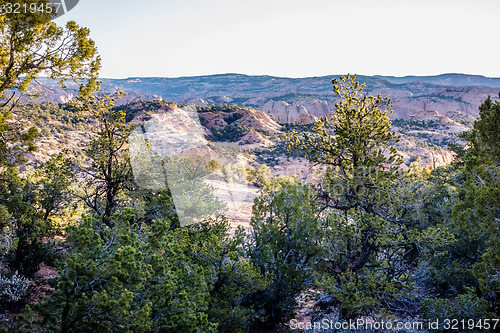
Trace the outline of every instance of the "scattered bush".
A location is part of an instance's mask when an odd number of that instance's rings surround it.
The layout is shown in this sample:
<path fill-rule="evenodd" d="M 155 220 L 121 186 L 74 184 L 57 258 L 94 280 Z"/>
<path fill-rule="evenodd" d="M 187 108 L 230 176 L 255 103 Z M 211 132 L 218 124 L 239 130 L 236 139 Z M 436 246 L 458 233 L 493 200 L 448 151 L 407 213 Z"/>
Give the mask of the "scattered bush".
<path fill-rule="evenodd" d="M 0 276 L 0 300 L 7 302 L 16 302 L 22 299 L 27 295 L 27 291 L 30 284 L 30 280 L 24 277 L 18 275 L 15 272 L 9 279 L 5 276 Z"/>
<path fill-rule="evenodd" d="M 261 188 L 263 188 L 269 181 L 268 176 L 271 172 L 269 167 L 265 164 L 262 164 L 257 167 L 247 167 L 246 172 L 247 170 L 247 181 Z"/>
<path fill-rule="evenodd" d="M 480 319 L 496 318 L 495 314 L 490 312 L 488 302 L 483 298 L 477 296 L 474 288 L 465 287 L 467 293 L 458 295 L 453 302 L 449 299 L 445 298 L 437 298 L 427 297 L 422 300 L 423 319 L 432 320 L 439 319 L 439 330 L 444 332 L 445 328 L 446 320 L 451 320 L 456 319 L 460 321 L 463 320 L 467 321 L 472 319 L 475 323 Z"/>

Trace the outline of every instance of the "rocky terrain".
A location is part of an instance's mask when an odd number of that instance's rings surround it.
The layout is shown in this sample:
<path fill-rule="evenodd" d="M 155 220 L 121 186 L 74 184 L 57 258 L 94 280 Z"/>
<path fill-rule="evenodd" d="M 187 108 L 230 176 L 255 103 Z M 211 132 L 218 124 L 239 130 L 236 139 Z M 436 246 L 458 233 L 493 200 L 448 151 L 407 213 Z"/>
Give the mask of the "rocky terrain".
<path fill-rule="evenodd" d="M 196 117 L 196 128 L 203 144 L 203 155 L 210 159 L 220 159 L 224 170 L 222 179 L 213 180 L 219 197 L 230 203 L 231 220 L 245 226 L 250 215 L 251 204 L 258 190 L 236 174 L 242 170 L 238 163 L 256 166 L 266 163 L 270 168 L 271 176 L 296 174 L 304 178 L 314 177 L 314 169 L 301 157 L 287 157 L 279 139 L 280 135 L 291 128 L 285 125 L 302 126 L 313 123 L 320 117 L 330 114 L 335 108 L 335 98 L 332 91 L 331 76 L 298 79 L 231 74 L 188 78 L 138 78 L 119 80 L 103 79 L 103 92 L 111 92 L 122 87 L 129 94 L 116 104 L 126 108 L 128 120 L 148 130 L 160 128 L 163 135 L 168 128 L 171 138 L 177 140 L 182 137 L 193 135 L 192 129 L 186 128 L 193 119 L 187 120 L 175 114 L 187 104 Z M 478 115 L 478 106 L 489 96 L 497 98 L 500 87 L 500 79 L 492 79 L 479 76 L 449 74 L 429 77 L 376 77 L 358 76 L 358 80 L 366 83 L 369 93 L 391 97 L 393 104 L 393 129 L 402 136 L 397 147 L 404 159 L 405 167 L 419 158 L 423 167 L 436 167 L 450 163 L 454 157 L 447 147 L 450 142 L 460 142 L 458 134 L 470 128 Z M 28 156 L 33 165 L 64 148 L 80 152 L 90 140 L 93 124 L 92 119 L 72 120 L 71 110 L 67 110 L 63 105 L 77 93 L 76 84 L 70 84 L 64 90 L 48 79 L 41 79 L 42 86 L 32 86 L 42 94 L 37 102 L 50 101 L 35 107 L 27 106 L 15 112 L 16 116 L 38 127 L 41 133 L 38 143 L 40 149 Z M 187 153 L 199 156 L 200 148 Z"/>
<path fill-rule="evenodd" d="M 250 76 L 239 74 L 223 74 L 206 76 L 171 78 L 149 78 L 103 79 L 102 90 L 109 92 L 122 88 L 130 94 L 120 103 L 138 99 L 148 100 L 160 98 L 166 100 L 203 106 L 229 104 L 246 106 L 256 108 L 272 115 L 280 122 L 296 122 L 302 115 L 302 119 L 323 116 L 334 109 L 335 98 L 332 88 L 331 80 L 335 75 L 306 78 L 286 78 L 267 76 Z M 393 118 L 406 118 L 420 111 L 436 111 L 452 118 L 457 112 L 475 117 L 478 113 L 477 108 L 488 95 L 497 98 L 500 87 L 500 78 L 489 78 L 475 75 L 455 74 L 444 74 L 436 76 L 415 76 L 401 77 L 379 76 L 366 76 L 358 75 L 358 81 L 366 83 L 369 92 L 374 95 L 378 94 L 392 98 L 394 108 Z M 45 86 L 43 90 L 43 100 L 64 102 L 76 94 L 76 86 L 70 83 L 65 90 L 45 78 L 39 81 Z"/>
<path fill-rule="evenodd" d="M 119 80 L 103 80 L 103 89 L 112 90 L 121 87 L 128 91 L 149 95 L 156 95 L 168 100 L 196 104 L 203 106 L 225 104 L 243 105 L 256 108 L 272 115 L 280 122 L 297 122 L 302 115 L 306 115 L 306 119 L 323 116 L 334 110 L 335 98 L 332 88 L 331 80 L 335 75 L 321 77 L 303 78 L 285 78 L 266 76 L 249 76 L 237 74 L 225 74 L 208 76 L 179 78 L 138 78 Z M 478 113 L 477 108 L 487 96 L 497 97 L 500 89 L 500 79 L 460 74 L 445 74 L 445 75 L 422 77 L 407 77 L 401 78 L 377 76 L 372 77 L 358 75 L 358 81 L 366 83 L 369 92 L 374 95 L 379 94 L 391 98 L 394 106 L 393 118 L 406 118 L 420 111 L 435 111 L 448 116 L 457 112 L 476 117 Z"/>
<path fill-rule="evenodd" d="M 460 74 L 445 74 L 434 76 L 412 76 L 402 77 L 358 75 L 357 80 L 365 83 L 370 94 L 386 96 L 392 99 L 394 127 L 403 137 L 400 147 L 405 157 L 405 163 L 411 162 L 417 155 L 422 157 L 423 164 L 441 165 L 450 161 L 451 155 L 444 149 L 448 143 L 457 140 L 457 134 L 470 127 L 478 115 L 478 106 L 489 96 L 497 100 L 500 87 L 500 78 L 488 78 L 483 76 Z M 335 110 L 336 97 L 333 93 L 331 79 L 336 75 L 304 78 L 289 78 L 266 76 L 251 76 L 239 74 L 223 74 L 206 76 L 171 78 L 147 78 L 103 79 L 102 89 L 109 92 L 122 88 L 129 93 L 125 102 L 140 99 L 148 100 L 160 98 L 165 100 L 207 107 L 213 105 L 231 105 L 244 106 L 268 114 L 278 123 L 293 123 L 306 124 L 311 123 Z M 253 144 L 254 149 L 260 143 L 271 144 L 263 133 L 251 132 L 239 144 Z M 53 95 L 68 98 L 74 86 L 64 90 L 47 81 L 43 82 L 54 91 Z M 212 123 L 217 115 L 205 115 L 199 119 L 203 122 Z M 235 123 L 229 126 L 236 132 L 235 125 L 244 127 L 248 125 Z M 223 118 L 218 126 L 223 127 L 227 121 Z M 271 120 L 262 118 L 265 123 Z M 239 141 L 242 137 L 235 134 Z"/>
<path fill-rule="evenodd" d="M 111 92 L 122 88 L 129 94 L 116 104 L 122 105 L 139 100 L 163 100 L 200 106 L 200 121 L 203 126 L 210 129 L 208 133 L 213 140 L 225 141 L 244 149 L 255 148 L 272 145 L 275 139 L 269 137 L 279 132 L 279 124 L 289 123 L 308 124 L 334 111 L 336 99 L 332 90 L 331 76 L 304 78 L 284 78 L 268 76 L 250 76 L 238 74 L 225 74 L 195 77 L 157 78 L 103 79 L 102 92 Z M 447 144 L 457 140 L 457 134 L 471 127 L 478 114 L 478 106 L 489 96 L 497 99 L 500 88 L 500 78 L 488 78 L 481 76 L 458 74 L 421 77 L 357 76 L 358 81 L 365 82 L 369 93 L 373 95 L 378 94 L 392 98 L 393 107 L 393 128 L 403 136 L 400 145 L 406 165 L 420 156 L 423 163 L 435 166 L 447 163 L 452 159 L 446 148 Z M 43 88 L 37 85 L 31 88 L 41 90 L 41 101 L 65 102 L 77 93 L 76 85 L 70 83 L 64 90 L 48 79 L 40 79 Z M 235 106 L 233 110 L 208 110 L 217 105 Z"/>

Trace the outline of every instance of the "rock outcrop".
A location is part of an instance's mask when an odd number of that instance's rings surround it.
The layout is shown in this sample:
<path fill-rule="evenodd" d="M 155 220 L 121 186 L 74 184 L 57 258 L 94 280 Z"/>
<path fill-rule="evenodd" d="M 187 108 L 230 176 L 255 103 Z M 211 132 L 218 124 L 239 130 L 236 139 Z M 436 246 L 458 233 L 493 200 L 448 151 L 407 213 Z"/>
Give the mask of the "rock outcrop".
<path fill-rule="evenodd" d="M 307 114 L 307 111 L 305 107 L 301 105 L 292 104 L 292 105 L 284 101 L 271 101 L 266 102 L 262 107 L 262 111 L 266 113 L 271 114 L 278 122 L 285 123 L 291 123 L 296 122 L 301 114 Z"/>
<path fill-rule="evenodd" d="M 277 121 L 284 123 L 296 122 L 303 113 L 319 117 L 324 116 L 335 109 L 334 105 L 337 97 L 332 90 L 331 80 L 335 75 L 321 77 L 299 78 L 287 78 L 267 76 L 252 76 L 237 74 L 225 74 L 193 77 L 169 78 L 134 78 L 119 80 L 103 79 L 102 92 L 113 92 L 122 87 L 130 96 L 118 103 L 127 102 L 133 99 L 147 100 L 161 98 L 179 103 L 195 104 L 201 106 L 230 104 L 256 108 L 274 116 Z M 474 118 L 478 116 L 478 106 L 489 96 L 497 100 L 500 87 L 500 79 L 490 78 L 475 75 L 447 74 L 438 76 L 420 77 L 407 77 L 401 78 L 373 76 L 358 76 L 357 81 L 366 83 L 367 91 L 374 96 L 378 94 L 391 98 L 394 108 L 393 118 L 405 118 L 420 111 L 433 110 L 445 115 L 452 111 L 469 115 Z M 48 89 L 48 93 L 44 95 L 44 100 L 57 101 L 66 101 L 77 93 L 79 87 L 70 83 L 67 89 L 62 89 L 53 81 L 42 79 L 40 80 Z"/>
<path fill-rule="evenodd" d="M 296 121 L 299 124 L 308 124 L 315 123 L 318 119 L 319 118 L 309 114 L 301 114 Z"/>
<path fill-rule="evenodd" d="M 334 104 L 325 100 L 314 100 L 310 101 L 301 101 L 297 102 L 299 106 L 300 105 L 303 106 L 307 112 L 309 114 L 316 117 L 320 117 L 324 116 L 334 109 Z"/>

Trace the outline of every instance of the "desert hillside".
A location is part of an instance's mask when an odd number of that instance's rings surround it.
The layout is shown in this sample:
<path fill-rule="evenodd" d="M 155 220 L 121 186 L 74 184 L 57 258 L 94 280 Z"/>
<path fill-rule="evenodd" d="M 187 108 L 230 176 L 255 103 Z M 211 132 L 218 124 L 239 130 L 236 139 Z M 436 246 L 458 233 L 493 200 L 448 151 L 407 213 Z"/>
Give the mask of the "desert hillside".
<path fill-rule="evenodd" d="M 214 159 L 222 163 L 222 169 L 226 168 L 221 179 L 211 181 L 215 188 L 217 196 L 228 203 L 226 214 L 233 226 L 240 225 L 247 227 L 250 220 L 252 203 L 259 189 L 240 176 L 235 176 L 232 170 L 242 165 L 250 167 L 258 167 L 262 165 L 269 167 L 269 177 L 297 175 L 301 178 L 311 180 L 315 173 L 313 166 L 303 156 L 290 154 L 281 138 L 285 134 L 293 130 L 308 131 L 322 113 L 333 114 L 329 111 L 327 102 L 318 102 L 314 113 L 318 116 L 310 115 L 304 106 L 296 107 L 294 113 L 286 113 L 285 117 L 275 113 L 282 107 L 292 108 L 287 102 L 269 101 L 264 104 L 263 109 L 233 105 L 185 105 L 159 99 L 146 101 L 140 100 L 130 100 L 130 96 L 126 96 L 124 100 L 117 100 L 117 108 L 124 110 L 128 121 L 144 131 L 160 133 L 159 142 L 163 149 L 171 138 L 198 136 L 199 147 L 181 152 L 187 156 L 204 156 L 207 161 Z M 475 117 L 465 112 L 454 110 L 444 114 L 434 110 L 419 110 L 404 118 L 393 119 L 392 128 L 402 137 L 397 147 L 404 160 L 403 168 L 420 158 L 422 167 L 434 168 L 448 164 L 454 159 L 447 147 L 449 143 L 460 142 L 458 135 L 462 132 L 470 129 Z M 85 163 L 81 153 L 94 135 L 95 119 L 78 116 L 73 109 L 64 103 L 43 102 L 19 105 L 14 112 L 15 116 L 30 125 L 34 125 L 40 131 L 40 136 L 36 143 L 38 149 L 28 154 L 28 168 L 35 168 L 40 163 L 64 150 L 73 151 L 75 157 Z M 156 134 L 147 138 L 153 143 L 158 138 Z M 188 118 L 185 114 L 186 107 L 192 114 Z M 299 117 L 292 122 L 288 120 L 295 115 Z"/>
<path fill-rule="evenodd" d="M 334 110 L 335 96 L 331 89 L 331 80 L 335 75 L 305 78 L 287 78 L 267 76 L 250 76 L 239 74 L 223 74 L 206 76 L 173 78 L 151 78 L 103 79 L 102 89 L 107 92 L 122 88 L 130 94 L 123 102 L 129 102 L 136 99 L 150 100 L 159 98 L 180 103 L 196 104 L 202 106 L 230 104 L 254 107 L 272 115 L 280 122 L 296 122 L 303 114 L 316 117 L 323 116 Z M 407 118 L 420 111 L 436 111 L 452 118 L 456 112 L 477 118 L 479 105 L 488 95 L 497 98 L 500 87 L 500 79 L 475 75 L 455 74 L 444 74 L 436 76 L 412 76 L 406 77 L 366 76 L 358 75 L 358 81 L 366 83 L 369 92 L 373 95 L 379 94 L 391 98 L 394 105 L 393 118 Z M 39 81 L 50 88 L 44 92 L 44 99 L 59 102 L 64 102 L 76 94 L 76 87 L 69 85 L 67 89 L 61 89 L 51 81 L 42 79 Z"/>

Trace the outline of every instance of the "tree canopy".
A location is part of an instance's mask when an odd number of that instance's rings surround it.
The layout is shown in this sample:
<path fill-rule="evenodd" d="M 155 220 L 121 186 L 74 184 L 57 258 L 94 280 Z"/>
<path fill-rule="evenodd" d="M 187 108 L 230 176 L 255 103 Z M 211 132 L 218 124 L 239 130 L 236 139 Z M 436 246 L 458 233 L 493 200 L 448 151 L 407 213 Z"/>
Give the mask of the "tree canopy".
<path fill-rule="evenodd" d="M 94 89 L 97 84 L 97 77 L 100 66 L 100 59 L 97 55 L 95 44 L 89 37 L 89 29 L 80 27 L 73 21 L 68 22 L 65 28 L 59 27 L 53 22 L 49 21 L 50 13 L 43 11 L 21 11 L 21 13 L 3 13 L 0 17 L 0 97 L 6 98 L 5 92 L 10 89 L 14 89 L 21 93 L 26 91 L 31 83 L 43 74 L 62 83 L 70 79 L 80 81 L 81 93 L 88 93 Z M 1 0 L 0 5 L 20 3 L 27 3 L 48 4 L 49 0 L 18 0 L 10 1 Z M 15 92 L 8 98 L 12 100 Z"/>

